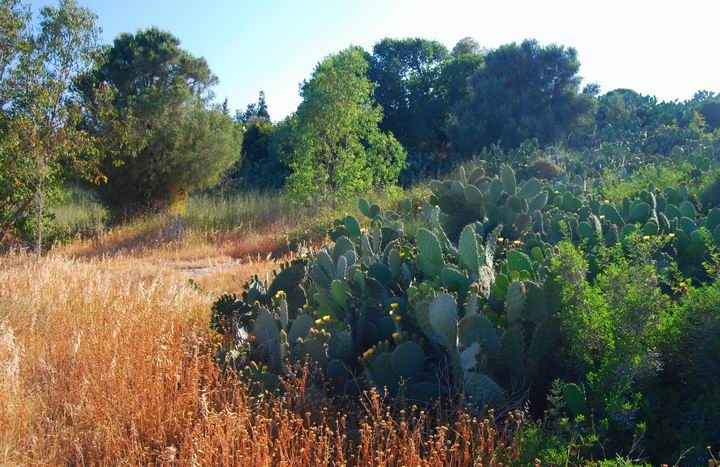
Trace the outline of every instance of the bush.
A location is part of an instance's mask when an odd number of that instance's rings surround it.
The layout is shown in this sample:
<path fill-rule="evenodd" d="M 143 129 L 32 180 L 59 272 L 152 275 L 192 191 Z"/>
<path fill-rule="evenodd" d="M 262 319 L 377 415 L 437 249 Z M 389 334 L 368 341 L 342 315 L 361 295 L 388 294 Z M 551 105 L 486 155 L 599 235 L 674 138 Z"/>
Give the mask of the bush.
<path fill-rule="evenodd" d="M 700 200 L 704 209 L 708 210 L 714 207 L 720 207 L 720 171 L 716 171 L 711 174 L 705 174 L 705 180 L 701 188 L 700 196 Z"/>
<path fill-rule="evenodd" d="M 120 165 L 107 161 L 104 170 L 108 181 L 95 187 L 99 198 L 115 218 L 126 218 L 145 213 L 162 212 L 185 200 L 191 191 L 210 187 L 217 183 L 228 166 L 239 157 L 241 144 L 241 133 L 230 117 L 217 110 L 208 110 L 197 108 L 184 115 L 180 114 L 159 123 L 151 141 L 134 156 L 124 157 Z"/>
<path fill-rule="evenodd" d="M 558 165 L 549 159 L 541 158 L 533 161 L 527 166 L 524 173 L 529 178 L 533 177 L 545 180 L 550 180 L 558 177 L 563 174 L 564 170 Z"/>

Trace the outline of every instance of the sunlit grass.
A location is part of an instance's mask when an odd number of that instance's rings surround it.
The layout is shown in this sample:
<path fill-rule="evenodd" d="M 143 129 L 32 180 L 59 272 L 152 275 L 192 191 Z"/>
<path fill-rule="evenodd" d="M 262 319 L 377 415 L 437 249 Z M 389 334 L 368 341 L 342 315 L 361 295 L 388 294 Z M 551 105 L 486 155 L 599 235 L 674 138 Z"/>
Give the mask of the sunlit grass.
<path fill-rule="evenodd" d="M 281 221 L 286 224 L 291 224 L 299 221 L 309 214 L 309 209 L 302 205 L 294 204 L 287 195 L 281 192 L 257 192 L 253 191 L 235 194 L 222 198 L 205 195 L 199 195 L 191 197 L 187 204 L 183 217 L 188 227 L 202 230 L 243 228 L 256 230 L 265 228 Z"/>
<path fill-rule="evenodd" d="M 53 226 L 58 229 L 74 233 L 81 232 L 96 231 L 103 228 L 103 226 L 107 220 L 107 212 L 99 202 L 86 190 L 75 187 L 68 190 L 63 197 L 63 202 L 53 209 Z"/>
<path fill-rule="evenodd" d="M 247 387 L 240 379 L 224 374 L 214 358 L 213 337 L 208 330 L 209 306 L 221 289 L 239 292 L 243 275 L 273 268 L 273 261 L 241 265 L 234 269 L 193 277 L 176 261 L 149 253 L 144 257 L 118 255 L 102 259 L 79 260 L 55 253 L 39 260 L 32 256 L 4 256 L 0 263 L 0 465 L 352 465 L 504 465 L 517 460 L 521 450 L 514 436 L 524 423 L 521 413 L 500 423 L 491 420 L 477 420 L 462 412 L 409 409 L 404 413 L 385 404 L 376 392 L 354 401 L 325 398 L 303 378 L 289 381 L 284 396 L 251 397 Z"/>

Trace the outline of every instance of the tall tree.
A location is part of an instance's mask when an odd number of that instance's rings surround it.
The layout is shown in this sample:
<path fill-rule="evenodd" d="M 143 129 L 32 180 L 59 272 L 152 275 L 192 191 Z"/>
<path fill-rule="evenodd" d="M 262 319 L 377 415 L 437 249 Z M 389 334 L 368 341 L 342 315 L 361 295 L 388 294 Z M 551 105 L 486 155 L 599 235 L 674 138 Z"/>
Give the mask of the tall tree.
<path fill-rule="evenodd" d="M 294 143 L 289 162 L 291 173 L 287 181 L 290 192 L 297 199 L 306 199 L 318 195 L 336 198 L 382 185 L 395 183 L 405 161 L 405 152 L 393 136 L 381 131 L 378 126 L 382 118 L 382 109 L 371 102 L 372 83 L 366 77 L 368 64 L 361 49 L 352 47 L 328 57 L 318 64 L 309 80 L 303 83 L 300 91 L 304 101 L 299 105 L 295 118 L 291 137 Z"/>
<path fill-rule="evenodd" d="M 482 55 L 484 52 L 477 40 L 471 37 L 464 37 L 458 41 L 452 50 L 452 56 L 457 57 L 464 55 Z"/>
<path fill-rule="evenodd" d="M 524 139 L 537 138 L 541 145 L 546 145 L 557 141 L 569 132 L 580 117 L 592 109 L 593 101 L 591 94 L 580 94 L 579 63 L 575 49 L 556 45 L 541 46 L 536 40 L 527 40 L 518 45 L 514 43 L 503 46 L 486 54 L 484 67 L 470 78 L 470 97 L 456 105 L 450 127 L 453 149 L 463 155 L 468 156 L 481 151 L 483 147 L 496 143 L 506 148 L 516 148 Z"/>
<path fill-rule="evenodd" d="M 56 200 L 65 175 L 72 172 L 88 177 L 96 175 L 97 156 L 88 133 L 78 127 L 82 112 L 78 98 L 72 86 L 73 79 L 90 66 L 97 45 L 98 35 L 95 15 L 87 9 L 79 7 L 73 0 L 61 0 L 57 7 L 44 7 L 40 12 L 39 23 L 33 24 L 29 9 L 16 0 L 0 0 L 0 245 L 6 240 L 11 230 L 25 237 L 34 233 L 36 247 L 39 253 L 43 245 L 43 228 L 50 205 Z"/>
<path fill-rule="evenodd" d="M 264 91 L 260 91 L 259 95 L 258 102 L 249 104 L 244 112 L 237 111 L 236 116 L 236 120 L 246 123 L 252 120 L 263 120 L 270 121 L 270 115 L 266 103 Z"/>
<path fill-rule="evenodd" d="M 235 118 L 243 129 L 242 157 L 226 175 L 221 189 L 233 191 L 251 189 L 276 189 L 282 187 L 289 172 L 288 167 L 284 164 L 283 159 L 273 148 L 272 143 L 275 137 L 277 128 L 285 125 L 280 123 L 276 125 L 271 122 L 265 99 L 265 94 L 261 90 L 258 102 L 249 104 L 244 112 L 238 111 Z"/>
<path fill-rule="evenodd" d="M 220 107 L 209 103 L 212 97 L 211 87 L 218 81 L 203 58 L 193 56 L 180 47 L 180 41 L 169 33 L 153 28 L 134 34 L 121 34 L 105 52 L 99 65 L 79 83 L 91 112 L 87 124 L 104 142 L 104 150 L 109 156 L 103 167 L 108 181 L 97 186 L 100 197 L 115 215 L 125 217 L 148 211 L 164 210 L 184 199 L 190 191 L 216 184 L 220 177 L 240 156 L 242 131 Z M 114 94 L 110 105 L 99 105 L 96 99 L 97 90 L 110 88 Z"/>
<path fill-rule="evenodd" d="M 458 43 L 450 54 L 445 46 L 435 41 L 418 38 L 400 39 L 390 39 L 386 38 L 376 44 L 370 57 L 369 77 L 377 86 L 374 96 L 376 102 L 382 106 L 385 114 L 381 128 L 392 132 L 409 151 L 408 166 L 401 178 L 406 183 L 436 171 L 444 166 L 448 156 L 449 140 L 446 130 L 446 123 L 452 106 L 467 95 L 467 79 L 483 64 L 482 50 L 474 39 L 464 38 Z"/>
<path fill-rule="evenodd" d="M 372 54 L 369 58 L 368 78 L 377 85 L 374 95 L 375 102 L 383 108 L 384 116 L 381 125 L 382 130 L 391 132 L 408 150 L 427 153 L 431 153 L 436 149 L 439 132 L 444 128 L 442 105 L 437 84 L 443 64 L 449 56 L 447 48 L 439 42 L 420 38 L 393 39 L 386 38 L 374 45 Z"/>

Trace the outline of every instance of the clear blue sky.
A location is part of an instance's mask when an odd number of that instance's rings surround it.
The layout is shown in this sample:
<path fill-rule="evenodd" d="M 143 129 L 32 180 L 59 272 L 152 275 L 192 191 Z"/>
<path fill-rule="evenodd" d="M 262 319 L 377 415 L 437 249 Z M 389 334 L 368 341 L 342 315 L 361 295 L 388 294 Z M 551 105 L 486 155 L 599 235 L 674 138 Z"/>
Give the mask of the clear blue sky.
<path fill-rule="evenodd" d="M 582 64 L 581 73 L 586 82 L 598 82 L 604 92 L 619 87 L 628 87 L 663 100 L 688 99 L 700 88 L 720 92 L 719 30 L 720 0 L 611 0 L 601 1 L 567 0 L 547 1 L 527 0 L 464 1 L 358 0 L 78 0 L 98 13 L 105 41 L 110 42 L 119 33 L 154 26 L 171 31 L 192 54 L 204 56 L 221 82 L 215 90 L 219 102 L 227 96 L 231 109 L 242 108 L 256 100 L 259 90 L 265 90 L 271 115 L 276 120 L 293 111 L 299 102 L 298 84 L 309 76 L 317 62 L 325 56 L 353 44 L 369 48 L 382 37 L 420 36 L 438 40 L 450 47 L 463 36 L 473 36 L 483 46 L 492 48 L 507 42 L 536 38 L 542 43 L 553 42 L 576 47 Z M 56 0 L 31 0 L 35 7 Z"/>

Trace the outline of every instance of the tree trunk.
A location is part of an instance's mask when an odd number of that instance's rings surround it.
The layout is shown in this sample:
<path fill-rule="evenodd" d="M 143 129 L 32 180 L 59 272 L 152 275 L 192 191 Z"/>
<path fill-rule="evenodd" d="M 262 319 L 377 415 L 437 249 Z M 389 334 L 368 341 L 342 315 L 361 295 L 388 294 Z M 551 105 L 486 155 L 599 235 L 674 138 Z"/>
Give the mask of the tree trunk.
<path fill-rule="evenodd" d="M 32 203 L 33 198 L 29 198 L 26 202 L 17 209 L 14 214 L 10 216 L 8 220 L 0 226 L 0 246 L 2 246 L 6 239 L 15 221 L 25 213 Z"/>

